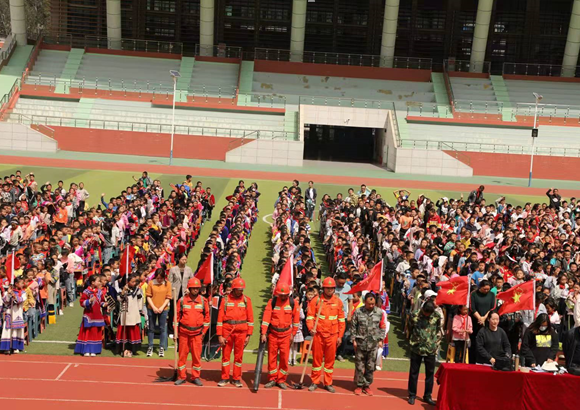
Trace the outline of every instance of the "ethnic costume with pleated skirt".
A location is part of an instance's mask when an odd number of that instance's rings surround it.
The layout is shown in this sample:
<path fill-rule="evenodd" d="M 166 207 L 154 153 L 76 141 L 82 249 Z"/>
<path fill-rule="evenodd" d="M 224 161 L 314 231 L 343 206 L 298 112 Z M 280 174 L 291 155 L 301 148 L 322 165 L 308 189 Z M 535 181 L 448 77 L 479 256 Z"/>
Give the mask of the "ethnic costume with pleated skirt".
<path fill-rule="evenodd" d="M 106 290 L 89 287 L 81 293 L 80 304 L 84 309 L 82 322 L 76 344 L 75 349 L 75 354 L 98 354 L 102 353 L 103 334 L 105 323 L 104 315 L 101 310 L 106 308 Z M 95 301 L 91 302 L 93 296 Z"/>

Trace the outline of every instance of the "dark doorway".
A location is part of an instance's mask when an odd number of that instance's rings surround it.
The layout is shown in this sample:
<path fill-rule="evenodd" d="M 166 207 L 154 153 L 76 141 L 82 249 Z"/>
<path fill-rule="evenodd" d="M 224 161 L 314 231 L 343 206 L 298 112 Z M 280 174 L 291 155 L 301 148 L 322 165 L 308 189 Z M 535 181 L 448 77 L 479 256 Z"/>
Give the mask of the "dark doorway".
<path fill-rule="evenodd" d="M 374 162 L 375 142 L 375 129 L 367 128 L 347 127 L 311 124 L 305 124 L 305 138 L 304 159 L 311 160 L 372 163 Z"/>

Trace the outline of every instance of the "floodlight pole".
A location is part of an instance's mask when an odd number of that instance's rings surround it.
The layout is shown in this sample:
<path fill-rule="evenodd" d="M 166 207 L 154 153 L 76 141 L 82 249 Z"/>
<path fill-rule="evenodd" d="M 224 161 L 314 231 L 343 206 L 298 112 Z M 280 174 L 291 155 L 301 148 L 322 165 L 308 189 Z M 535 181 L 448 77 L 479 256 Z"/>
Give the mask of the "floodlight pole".
<path fill-rule="evenodd" d="M 170 154 L 169 165 L 172 165 L 173 153 L 174 144 L 175 122 L 175 115 L 176 93 L 176 89 L 177 77 L 174 75 L 172 75 L 174 85 L 173 90 L 172 116 L 172 129 L 171 133 L 170 150 Z"/>
<path fill-rule="evenodd" d="M 535 105 L 534 118 L 532 134 L 532 141 L 531 158 L 529 176 L 528 187 L 531 187 L 532 181 L 533 165 L 535 146 L 535 139 L 537 138 L 537 134 L 534 134 L 537 126 L 538 109 L 538 105 L 539 101 L 543 98 L 542 96 L 536 93 L 533 93 L 533 94 L 535 98 Z M 536 137 L 533 136 L 536 135 Z"/>

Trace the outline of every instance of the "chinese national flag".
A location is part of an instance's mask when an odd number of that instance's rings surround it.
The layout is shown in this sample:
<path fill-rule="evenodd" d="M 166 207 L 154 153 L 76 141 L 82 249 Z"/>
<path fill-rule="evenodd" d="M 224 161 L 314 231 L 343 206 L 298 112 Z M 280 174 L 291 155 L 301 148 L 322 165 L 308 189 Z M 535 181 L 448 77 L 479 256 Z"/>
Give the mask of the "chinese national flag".
<path fill-rule="evenodd" d="M 376 291 L 380 292 L 382 289 L 382 284 L 383 262 L 382 260 L 374 266 L 371 271 L 368 277 L 356 284 L 352 286 L 351 290 L 344 294 L 353 294 L 357 292 L 368 291 Z"/>
<path fill-rule="evenodd" d="M 281 272 L 277 283 L 287 285 L 289 289 L 293 289 L 294 271 L 293 273 L 294 259 L 292 254 L 291 256 L 286 262 Z"/>
<path fill-rule="evenodd" d="M 531 281 L 525 282 L 497 295 L 497 299 L 504 301 L 499 311 L 499 315 L 515 312 L 522 310 L 531 310 L 535 309 L 534 303 L 535 281 Z"/>
<path fill-rule="evenodd" d="M 14 283 L 14 271 L 20 268 L 20 259 L 16 256 L 14 252 L 12 252 L 6 259 L 5 265 L 6 269 L 7 277 L 9 283 L 12 284 Z"/>
<path fill-rule="evenodd" d="M 131 266 L 135 256 L 135 247 L 129 245 L 125 247 L 120 260 L 119 275 L 122 277 L 126 275 L 126 274 L 130 274 L 132 270 Z"/>
<path fill-rule="evenodd" d="M 214 257 L 212 252 L 208 258 L 207 257 L 199 268 L 195 275 L 195 277 L 199 279 L 204 285 L 211 285 L 213 282 Z"/>
<path fill-rule="evenodd" d="M 469 289 L 469 276 L 462 276 L 453 278 L 447 281 L 442 281 L 436 284 L 440 289 L 438 292 L 436 299 L 436 304 L 441 305 L 445 304 L 452 305 L 468 305 Z"/>

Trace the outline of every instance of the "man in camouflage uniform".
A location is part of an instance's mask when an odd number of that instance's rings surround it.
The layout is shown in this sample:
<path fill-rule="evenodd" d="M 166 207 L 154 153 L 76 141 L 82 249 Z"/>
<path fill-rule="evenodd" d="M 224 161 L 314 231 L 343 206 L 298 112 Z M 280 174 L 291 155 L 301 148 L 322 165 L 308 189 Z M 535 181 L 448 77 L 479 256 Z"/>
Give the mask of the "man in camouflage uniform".
<path fill-rule="evenodd" d="M 382 348 L 382 346 L 386 331 L 386 322 L 382 310 L 376 306 L 376 296 L 372 293 L 368 293 L 365 297 L 365 305 L 356 310 L 353 315 L 351 325 L 351 338 L 355 351 L 355 374 L 354 379 L 356 386 L 354 393 L 357 395 L 365 394 L 370 396 L 374 395 L 370 387 L 373 381 L 373 374 L 376 367 L 377 349 Z"/>
<path fill-rule="evenodd" d="M 423 398 L 426 403 L 431 405 L 435 405 L 432 395 L 434 380 L 435 365 L 436 357 L 441 339 L 441 317 L 434 313 L 435 309 L 435 304 L 431 301 L 427 301 L 423 305 L 420 311 L 416 312 L 410 320 L 410 344 L 411 356 L 408 387 L 409 395 L 408 404 L 414 405 L 417 393 L 417 385 L 421 363 L 423 360 L 425 363 L 425 392 Z"/>

